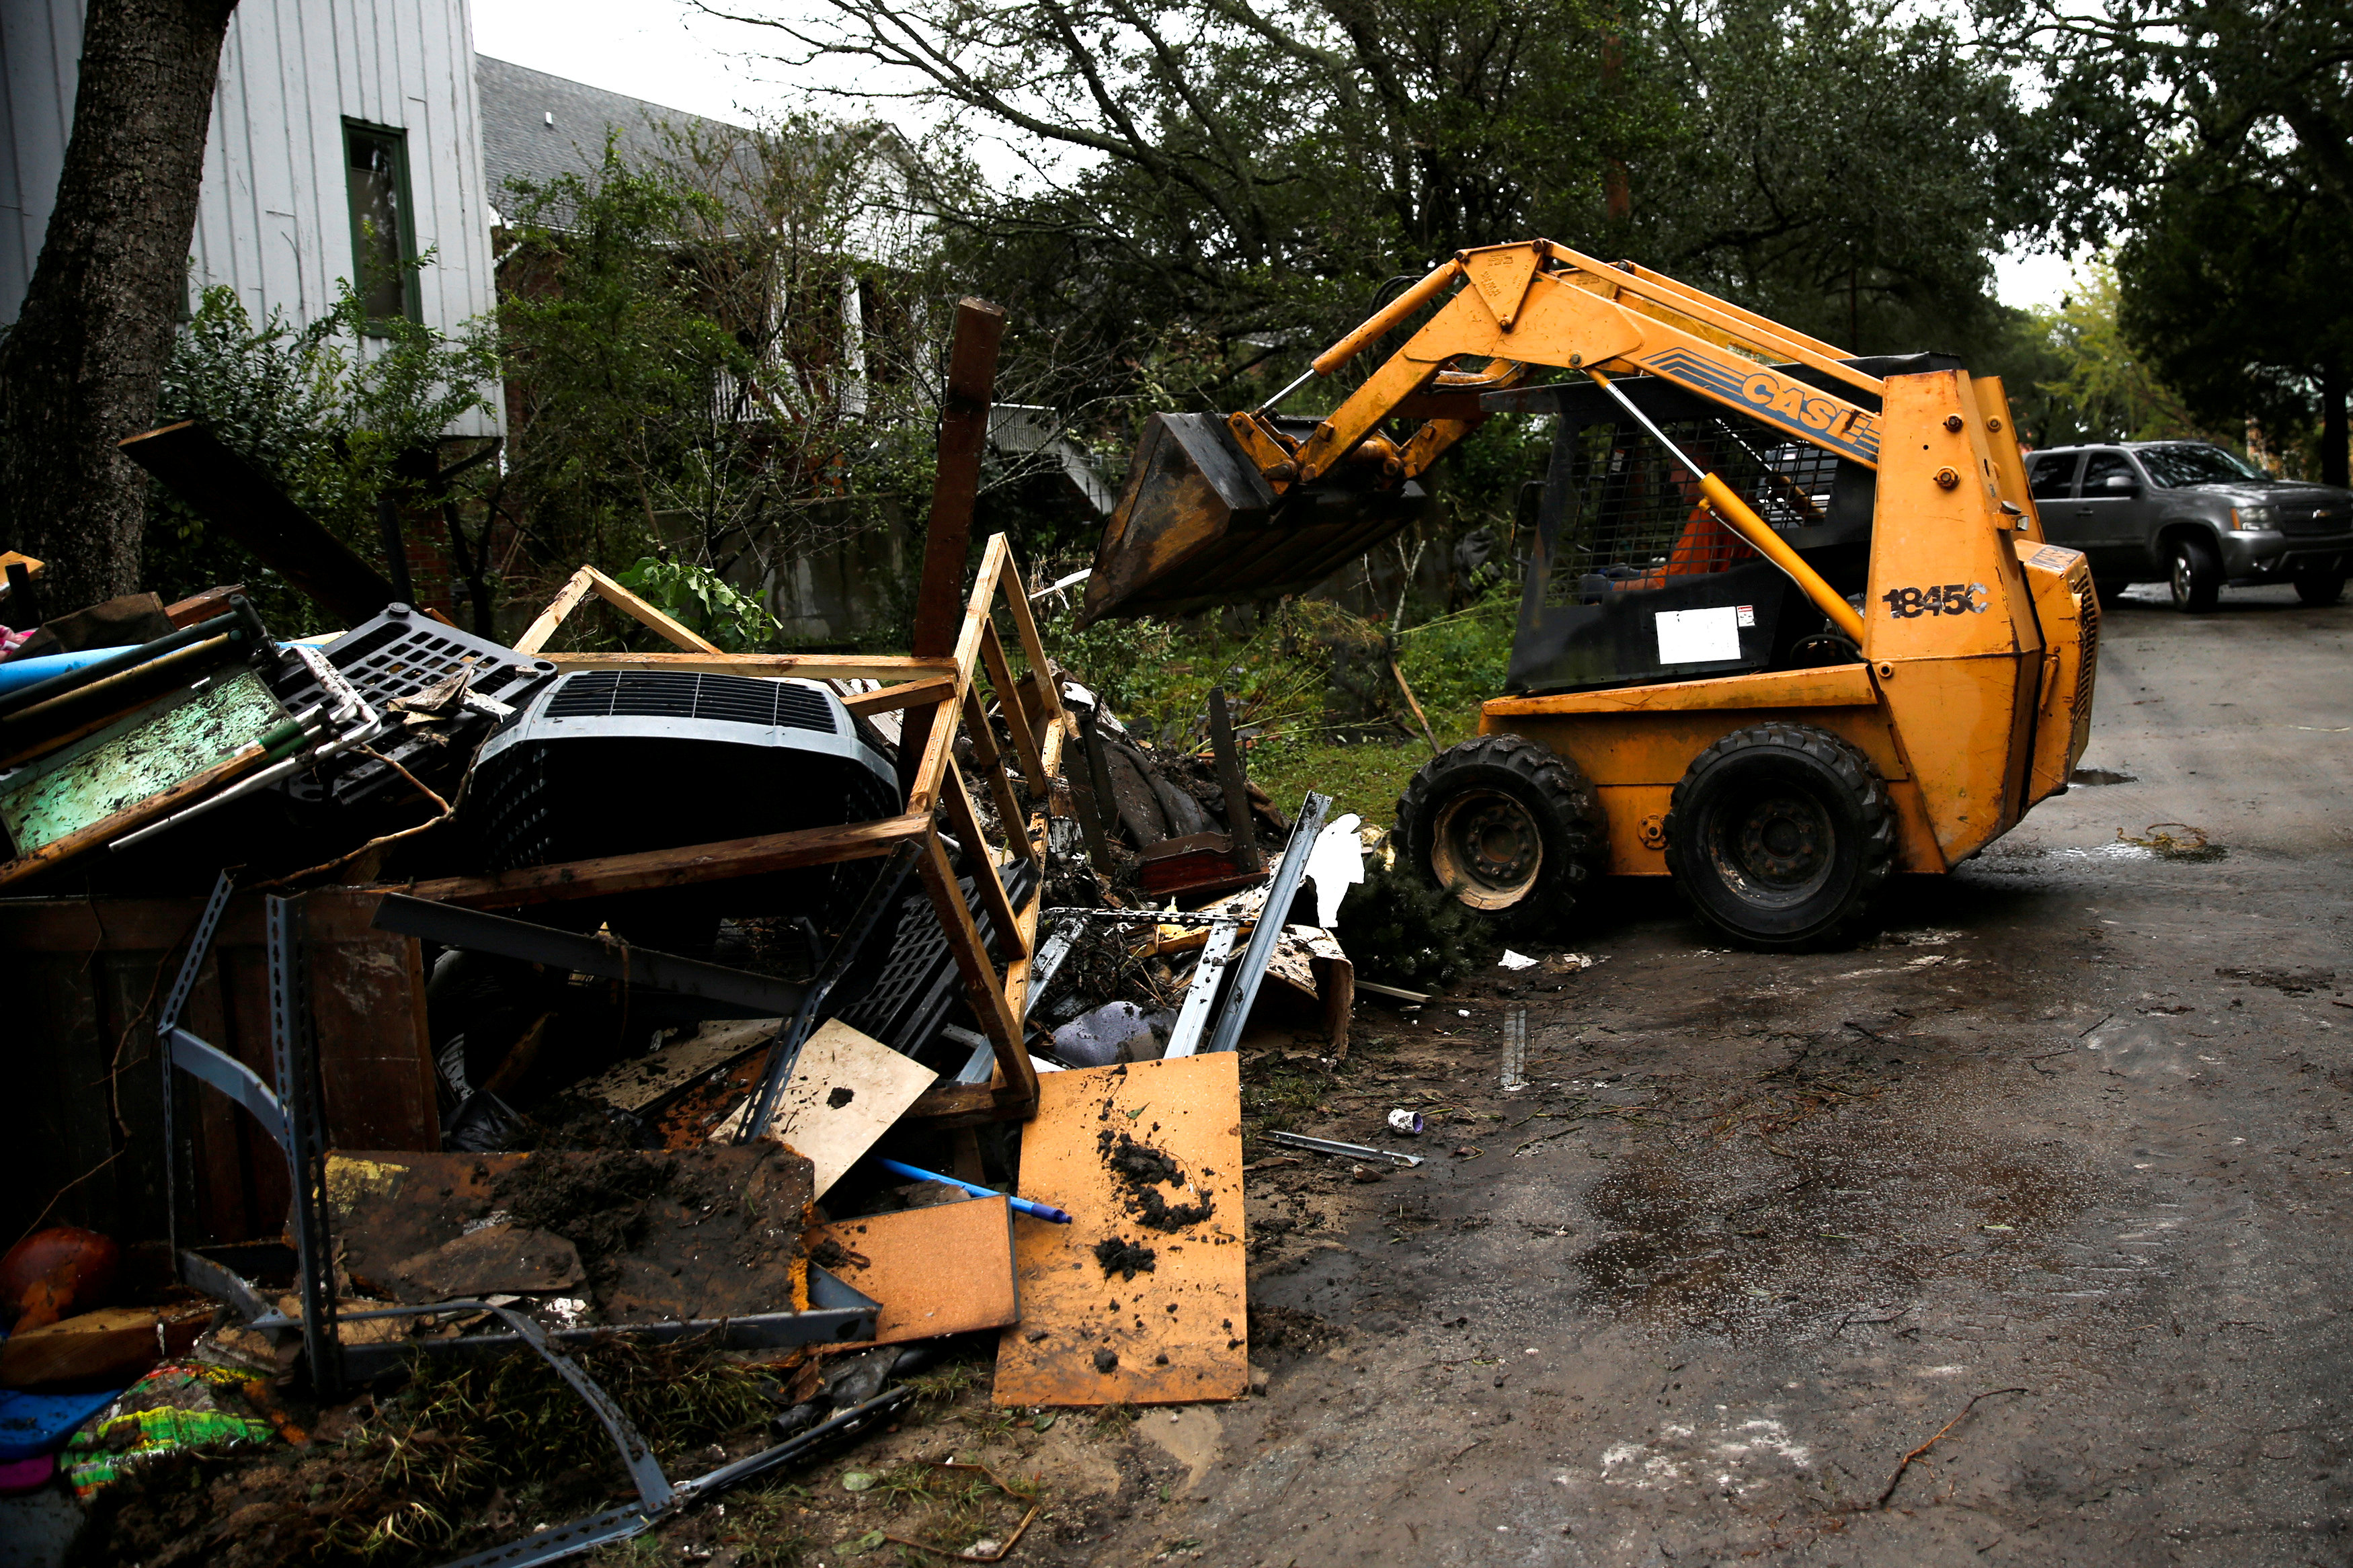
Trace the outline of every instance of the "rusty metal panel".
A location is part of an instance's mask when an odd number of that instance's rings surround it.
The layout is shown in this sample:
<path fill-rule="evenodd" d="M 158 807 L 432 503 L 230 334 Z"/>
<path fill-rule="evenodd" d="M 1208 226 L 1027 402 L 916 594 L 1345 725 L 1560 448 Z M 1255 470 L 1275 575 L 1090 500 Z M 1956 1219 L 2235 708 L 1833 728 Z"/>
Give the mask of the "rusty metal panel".
<path fill-rule="evenodd" d="M 1072 1213 L 1072 1225 L 1023 1225 L 1015 1237 L 1023 1319 L 1000 1338 L 994 1397 L 998 1405 L 1165 1404 L 1240 1398 L 1248 1393 L 1245 1255 L 1238 1057 L 1217 1054 L 1041 1075 L 1038 1114 L 1024 1131 L 1019 1194 Z"/>
<path fill-rule="evenodd" d="M 1020 1319 L 1019 1295 L 1014 1269 L 1014 1221 L 1007 1200 L 994 1196 L 836 1222 L 812 1230 L 805 1238 L 813 1260 L 881 1305 L 874 1341 L 882 1344 L 1009 1326 Z M 1026 1225 L 1043 1228 L 1046 1222 L 1032 1220 Z"/>
<path fill-rule="evenodd" d="M 143 710 L 83 740 L 17 770 L 0 787 L 0 820 L 20 858 L 197 775 L 286 722 L 288 713 L 255 674 L 248 670 L 206 690 Z"/>

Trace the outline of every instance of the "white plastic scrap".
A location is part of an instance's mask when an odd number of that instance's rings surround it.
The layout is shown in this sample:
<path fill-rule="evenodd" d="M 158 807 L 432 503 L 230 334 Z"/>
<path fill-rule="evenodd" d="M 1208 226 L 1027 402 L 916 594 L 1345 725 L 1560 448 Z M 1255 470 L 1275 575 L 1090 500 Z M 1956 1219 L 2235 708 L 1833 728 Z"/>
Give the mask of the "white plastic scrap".
<path fill-rule="evenodd" d="M 1535 966 L 1537 960 L 1506 948 L 1498 962 L 1498 968 L 1516 972 Z"/>
<path fill-rule="evenodd" d="M 1304 874 L 1315 886 L 1318 927 L 1331 929 L 1348 887 L 1364 882 L 1364 847 L 1356 834 L 1362 818 L 1352 812 L 1329 822 L 1320 832 L 1309 854 Z"/>

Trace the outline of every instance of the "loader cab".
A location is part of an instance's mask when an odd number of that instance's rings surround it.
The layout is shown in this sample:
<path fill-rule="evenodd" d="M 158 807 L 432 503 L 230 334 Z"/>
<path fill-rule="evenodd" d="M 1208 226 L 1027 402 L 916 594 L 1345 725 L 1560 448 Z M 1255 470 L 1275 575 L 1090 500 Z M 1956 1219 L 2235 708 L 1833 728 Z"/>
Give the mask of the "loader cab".
<path fill-rule="evenodd" d="M 1558 416 L 1507 679 L 1514 694 L 1540 695 L 1850 662 L 1862 657 L 1778 567 L 1755 553 L 1702 504 L 1697 479 L 1598 387 L 1582 381 L 1490 395 L 1489 407 Z M 1696 463 L 1712 468 L 1842 596 L 1859 596 L 1868 577 L 1875 472 L 1664 381 L 1643 376 L 1616 384 Z M 1846 362 L 1875 377 L 1959 368 L 1951 355 L 1862 357 Z M 1783 375 L 1832 390 L 1830 377 L 1803 366 L 1777 366 Z M 1879 399 L 1840 383 L 1839 394 L 1876 413 Z"/>

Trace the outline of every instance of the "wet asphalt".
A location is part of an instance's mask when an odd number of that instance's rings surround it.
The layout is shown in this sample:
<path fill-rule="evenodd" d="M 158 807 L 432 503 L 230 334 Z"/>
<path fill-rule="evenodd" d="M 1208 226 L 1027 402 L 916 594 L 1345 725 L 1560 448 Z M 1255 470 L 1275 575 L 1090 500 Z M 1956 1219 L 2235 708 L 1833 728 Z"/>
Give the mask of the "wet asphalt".
<path fill-rule="evenodd" d="M 2353 605 L 2306 609 L 2285 590 L 2229 591 L 2213 616 L 2180 617 L 2143 588 L 2106 616 L 2088 775 L 1952 878 L 1909 879 L 1888 897 L 1883 936 L 1852 951 L 1782 958 L 1720 949 L 1656 886 L 1611 892 L 1606 918 L 1533 953 L 1546 961 L 1409 1013 L 1361 1003 L 1359 1070 L 1296 1124 L 1301 1131 L 1388 1144 L 1388 1110 L 1422 1108 L 1424 1167 L 1368 1182 L 1321 1159 L 1251 1173 L 1253 1358 L 1271 1373 L 1264 1396 L 1184 1417 L 1160 1503 L 1131 1509 L 1062 1560 L 1268 1564 L 2340 1564 L 2351 1560 L 2353 1320 L 2343 1310 L 2353 1249 L 2353 831 L 2343 784 L 2353 763 Z M 1528 1012 L 1527 1088 L 1503 1088 L 1504 1018 Z"/>

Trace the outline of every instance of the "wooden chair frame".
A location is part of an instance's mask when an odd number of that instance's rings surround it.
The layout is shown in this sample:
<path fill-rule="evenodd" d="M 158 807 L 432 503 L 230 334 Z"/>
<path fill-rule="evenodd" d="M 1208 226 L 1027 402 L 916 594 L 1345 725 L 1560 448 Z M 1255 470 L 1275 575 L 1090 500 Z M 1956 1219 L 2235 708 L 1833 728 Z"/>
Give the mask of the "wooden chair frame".
<path fill-rule="evenodd" d="M 1047 795 L 1075 728 L 1060 698 L 1008 540 L 1002 533 L 988 540 L 951 656 L 940 659 L 877 655 L 726 654 L 591 566 L 580 569 L 515 646 L 565 670 L 616 669 L 879 680 L 882 689 L 842 700 L 853 713 L 930 710 L 924 744 L 903 815 L 885 819 L 418 883 L 415 895 L 478 909 L 499 909 L 712 881 L 885 855 L 903 842 L 922 844 L 918 865 L 970 1001 L 997 1055 L 988 1085 L 935 1085 L 908 1113 L 944 1127 L 1029 1117 L 1037 1103 L 1037 1078 L 1027 1049 L 1022 1023 L 1040 911 Z M 540 653 L 565 616 L 593 592 L 680 647 L 677 653 Z M 997 878 L 979 877 L 978 896 L 1009 958 L 1001 975 L 981 940 L 939 830 L 944 826 L 979 858 L 1002 866 L 1026 861 L 1041 872 L 1037 887 L 1018 910 Z M 953 753 L 958 733 L 969 739 L 1006 842 L 995 843 L 982 830 L 972 794 Z M 1025 692 L 993 617 L 1001 604 L 1035 679 Z M 996 743 L 978 678 L 983 672 L 1014 742 L 1010 758 Z M 1018 763 L 1029 805 L 1024 811 L 1008 764 Z"/>

